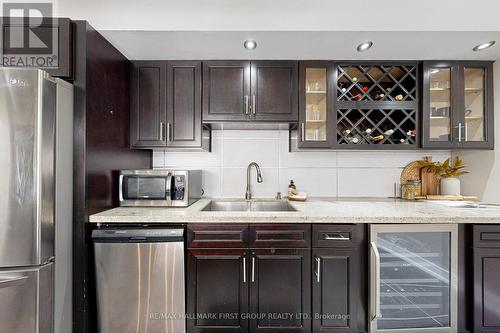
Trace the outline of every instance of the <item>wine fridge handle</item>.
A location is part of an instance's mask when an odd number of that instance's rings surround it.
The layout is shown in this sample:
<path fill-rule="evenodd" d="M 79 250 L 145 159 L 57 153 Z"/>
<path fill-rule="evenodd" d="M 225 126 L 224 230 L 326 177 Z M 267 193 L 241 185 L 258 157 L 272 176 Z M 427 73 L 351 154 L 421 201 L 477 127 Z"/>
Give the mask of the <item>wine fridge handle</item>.
<path fill-rule="evenodd" d="M 321 259 L 320 257 L 316 257 L 316 276 L 318 284 L 320 282 L 321 268 Z"/>
<path fill-rule="evenodd" d="M 303 122 L 300 124 L 301 140 L 303 143 L 305 140 L 305 126 Z"/>
<path fill-rule="evenodd" d="M 371 242 L 371 277 L 370 281 L 372 290 L 371 295 L 371 316 L 372 320 L 374 320 L 381 317 L 380 310 L 380 255 L 375 242 Z"/>

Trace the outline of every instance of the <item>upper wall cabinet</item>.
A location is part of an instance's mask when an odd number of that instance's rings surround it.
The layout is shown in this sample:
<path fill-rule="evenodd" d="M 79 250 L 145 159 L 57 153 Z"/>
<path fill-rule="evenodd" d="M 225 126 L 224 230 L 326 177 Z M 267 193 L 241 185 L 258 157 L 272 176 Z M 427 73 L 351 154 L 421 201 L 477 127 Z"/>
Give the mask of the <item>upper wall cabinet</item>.
<path fill-rule="evenodd" d="M 28 20 L 18 17 L 1 17 L 2 32 L 2 66 L 7 67 L 31 67 L 43 69 L 53 76 L 68 79 L 73 79 L 73 49 L 72 26 L 71 20 L 67 18 L 44 18 L 40 24 L 36 26 L 30 26 Z"/>
<path fill-rule="evenodd" d="M 493 71 L 491 62 L 424 62 L 423 71 L 423 148 L 474 148 L 493 149 L 494 145 L 493 138 Z"/>
<path fill-rule="evenodd" d="M 132 64 L 131 129 L 131 147 L 136 148 L 163 148 L 179 150 L 208 149 L 209 136 L 204 134 L 201 119 L 201 62 L 195 61 L 137 61 Z"/>
<path fill-rule="evenodd" d="M 288 122 L 296 122 L 298 118 L 298 61 L 209 61 L 203 63 L 203 121 L 208 122 L 241 121 Z"/>
<path fill-rule="evenodd" d="M 319 61 L 307 61 L 300 62 L 299 71 L 299 127 L 298 131 L 300 139 L 298 142 L 298 148 L 331 148 L 335 139 L 332 131 L 334 118 L 333 109 L 334 92 L 333 79 L 333 66 L 331 62 Z"/>

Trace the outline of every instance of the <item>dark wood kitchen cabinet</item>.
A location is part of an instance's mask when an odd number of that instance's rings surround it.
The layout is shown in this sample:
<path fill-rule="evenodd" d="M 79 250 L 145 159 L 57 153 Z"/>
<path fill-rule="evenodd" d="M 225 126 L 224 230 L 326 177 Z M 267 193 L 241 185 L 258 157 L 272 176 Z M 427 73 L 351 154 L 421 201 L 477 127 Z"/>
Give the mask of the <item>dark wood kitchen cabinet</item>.
<path fill-rule="evenodd" d="M 201 62 L 197 61 L 137 61 L 132 64 L 131 129 L 131 148 L 162 148 L 176 150 L 188 150 L 209 149 L 209 141 L 204 134 L 205 129 L 202 125 L 201 96 Z"/>
<path fill-rule="evenodd" d="M 254 333 L 277 332 L 296 333 L 304 333 L 311 332 L 311 292 L 310 249 L 251 249 L 249 304 L 250 313 L 255 314 L 249 321 L 250 332 Z"/>
<path fill-rule="evenodd" d="M 490 149 L 494 149 L 493 126 L 493 67 L 492 62 L 478 61 L 425 61 L 423 67 L 423 139 L 422 146 L 426 148 L 461 149 Z"/>
<path fill-rule="evenodd" d="M 248 313 L 248 255 L 245 249 L 189 249 L 187 261 L 187 311 L 188 315 L 187 324 L 187 332 L 194 333 L 241 333 L 248 332 L 248 319 L 240 315 Z"/>
<path fill-rule="evenodd" d="M 475 225 L 473 230 L 474 240 L 473 258 L 474 264 L 474 281 L 473 285 L 474 295 L 474 333 L 500 332 L 500 284 L 498 280 L 500 276 L 500 225 Z"/>
<path fill-rule="evenodd" d="M 246 120 L 250 112 L 250 62 L 246 61 L 205 61 L 203 64 L 203 121 L 242 121 Z"/>
<path fill-rule="evenodd" d="M 313 225 L 313 248 L 312 253 L 313 267 L 312 284 L 313 332 L 337 333 L 342 332 L 356 333 L 366 330 L 365 306 L 365 278 L 363 278 L 365 270 L 363 258 L 364 240 L 365 236 L 364 225 Z"/>
<path fill-rule="evenodd" d="M 131 147 L 136 148 L 159 147 L 166 147 L 165 129 L 166 123 L 166 62 L 160 61 L 139 61 L 132 64 L 131 75 L 131 124 L 130 131 Z"/>
<path fill-rule="evenodd" d="M 208 61 L 203 63 L 203 121 L 208 122 L 241 121 L 286 122 L 296 122 L 298 118 L 298 61 Z"/>
<path fill-rule="evenodd" d="M 333 86 L 334 67 L 332 62 L 324 61 L 301 61 L 299 68 L 299 109 L 298 148 L 331 148 L 334 143 L 334 108 L 333 104 L 334 98 L 334 84 Z"/>

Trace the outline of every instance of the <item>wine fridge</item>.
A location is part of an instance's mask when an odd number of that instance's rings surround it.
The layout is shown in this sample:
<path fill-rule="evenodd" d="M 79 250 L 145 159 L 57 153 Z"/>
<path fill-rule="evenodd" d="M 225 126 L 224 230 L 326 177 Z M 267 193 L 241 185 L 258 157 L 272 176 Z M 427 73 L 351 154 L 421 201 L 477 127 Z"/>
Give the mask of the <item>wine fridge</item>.
<path fill-rule="evenodd" d="M 457 225 L 430 225 L 372 225 L 370 231 L 370 333 L 396 333 L 409 332 L 414 333 L 421 330 L 430 333 L 452 333 L 457 331 L 457 272 L 458 230 Z"/>

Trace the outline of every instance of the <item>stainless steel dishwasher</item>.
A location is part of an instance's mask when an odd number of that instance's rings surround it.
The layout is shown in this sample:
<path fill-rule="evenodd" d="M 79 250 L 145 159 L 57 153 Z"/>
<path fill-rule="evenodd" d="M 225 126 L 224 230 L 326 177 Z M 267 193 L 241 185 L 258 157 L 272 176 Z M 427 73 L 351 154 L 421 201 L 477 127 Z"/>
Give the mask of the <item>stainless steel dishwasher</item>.
<path fill-rule="evenodd" d="M 98 325 L 100 333 L 185 333 L 185 283 L 184 260 L 184 229 L 177 229 L 102 229 L 93 231 L 92 236 L 94 244 L 97 293 Z"/>

